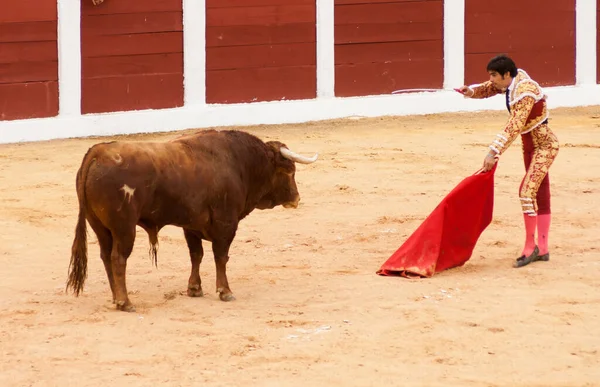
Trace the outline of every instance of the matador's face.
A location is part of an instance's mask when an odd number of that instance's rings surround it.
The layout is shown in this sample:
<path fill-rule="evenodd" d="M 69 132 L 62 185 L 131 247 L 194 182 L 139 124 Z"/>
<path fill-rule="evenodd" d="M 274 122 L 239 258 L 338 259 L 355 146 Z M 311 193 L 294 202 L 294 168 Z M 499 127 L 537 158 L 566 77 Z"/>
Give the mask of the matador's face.
<path fill-rule="evenodd" d="M 512 81 L 512 78 L 509 72 L 508 72 L 503 75 L 495 71 L 489 71 L 490 80 L 494 85 L 497 89 L 499 89 L 503 91 L 507 89 L 510 85 Z"/>

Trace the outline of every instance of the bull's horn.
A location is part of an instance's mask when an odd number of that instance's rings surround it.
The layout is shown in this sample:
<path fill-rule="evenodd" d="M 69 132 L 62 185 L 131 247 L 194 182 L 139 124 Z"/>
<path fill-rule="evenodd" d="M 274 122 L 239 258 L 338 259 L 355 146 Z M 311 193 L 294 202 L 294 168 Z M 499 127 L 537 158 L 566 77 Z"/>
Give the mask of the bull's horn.
<path fill-rule="evenodd" d="M 281 147 L 280 150 L 282 156 L 297 163 L 308 164 L 314 163 L 317 159 L 318 157 L 318 153 L 311 157 L 306 157 L 298 154 L 284 147 Z"/>

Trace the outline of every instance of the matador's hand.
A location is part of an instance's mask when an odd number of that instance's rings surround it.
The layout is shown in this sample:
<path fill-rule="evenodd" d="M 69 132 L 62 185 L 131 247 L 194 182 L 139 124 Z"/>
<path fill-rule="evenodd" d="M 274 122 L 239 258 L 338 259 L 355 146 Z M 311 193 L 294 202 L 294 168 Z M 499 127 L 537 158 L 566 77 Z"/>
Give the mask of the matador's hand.
<path fill-rule="evenodd" d="M 488 153 L 485 158 L 483 164 L 483 172 L 486 172 L 492 169 L 496 162 L 497 162 L 498 158 L 494 155 L 490 153 Z"/>
<path fill-rule="evenodd" d="M 472 97 L 474 95 L 474 91 L 469 87 L 465 85 L 462 85 L 464 86 L 454 89 L 458 92 L 468 97 Z"/>

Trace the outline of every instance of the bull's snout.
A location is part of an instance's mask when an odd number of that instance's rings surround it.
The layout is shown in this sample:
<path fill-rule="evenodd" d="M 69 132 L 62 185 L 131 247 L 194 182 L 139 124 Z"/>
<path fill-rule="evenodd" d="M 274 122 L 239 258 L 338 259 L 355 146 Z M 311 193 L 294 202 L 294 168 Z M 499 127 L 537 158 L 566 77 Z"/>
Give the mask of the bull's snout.
<path fill-rule="evenodd" d="M 283 205 L 284 208 L 294 208 L 294 209 L 298 207 L 300 200 L 300 196 L 297 196 L 293 201 L 285 203 Z"/>

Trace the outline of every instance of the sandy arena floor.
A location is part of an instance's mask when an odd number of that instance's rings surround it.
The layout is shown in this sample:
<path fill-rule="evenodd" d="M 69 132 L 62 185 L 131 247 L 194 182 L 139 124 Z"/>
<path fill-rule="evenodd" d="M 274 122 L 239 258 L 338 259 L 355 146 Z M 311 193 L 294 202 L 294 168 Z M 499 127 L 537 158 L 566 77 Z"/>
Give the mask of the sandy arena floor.
<path fill-rule="evenodd" d="M 470 261 L 463 267 L 444 272 L 426 280 L 376 276 L 375 271 L 394 252 L 453 187 L 480 168 L 488 144 L 506 121 L 506 112 L 344 120 L 297 125 L 247 127 L 264 140 L 279 139 L 300 153 L 322 155 L 316 164 L 298 166 L 297 180 L 302 199 L 299 209 L 256 211 L 243 221 L 231 250 L 228 277 L 237 302 L 223 303 L 214 292 L 215 266 L 208 243 L 201 272 L 206 297 L 192 299 L 185 295 L 190 267 L 187 248 L 180 228 L 166 227 L 159 236 L 158 269 L 149 261 L 147 234 L 140 229 L 128 267 L 128 285 L 137 313 L 117 312 L 110 300 L 110 292 L 93 232 L 90 237 L 89 275 L 84 293 L 78 299 L 64 291 L 77 210 L 74 178 L 86 149 L 105 137 L 0 146 L 0 386 L 390 386 L 597 386 L 600 381 L 600 265 L 598 246 L 599 224 L 600 107 L 552 110 L 551 125 L 563 146 L 551 171 L 554 217 L 550 236 L 552 260 L 517 270 L 510 266 L 522 247 L 524 235 L 517 191 L 523 172 L 519 138 L 501 159 L 496 175 L 494 221 L 484 232 Z M 138 140 L 167 140 L 181 133 L 126 137 Z"/>

